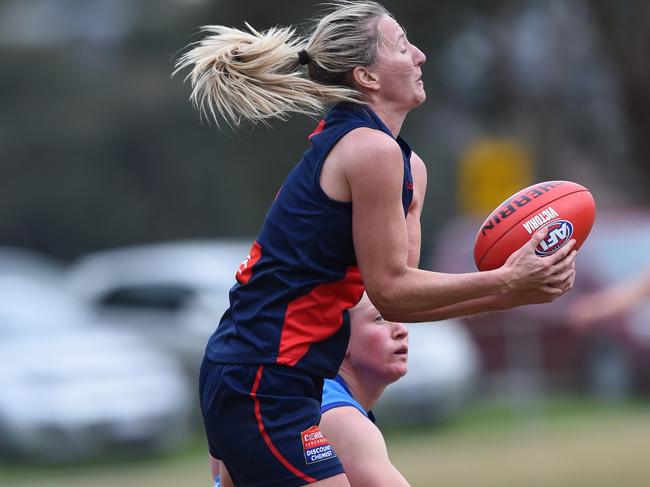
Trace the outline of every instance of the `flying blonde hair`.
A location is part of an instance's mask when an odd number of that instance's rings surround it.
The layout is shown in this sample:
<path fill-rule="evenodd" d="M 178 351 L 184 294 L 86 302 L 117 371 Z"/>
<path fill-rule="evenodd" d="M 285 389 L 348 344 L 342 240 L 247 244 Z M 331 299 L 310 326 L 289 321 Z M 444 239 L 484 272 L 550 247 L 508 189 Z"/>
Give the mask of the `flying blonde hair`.
<path fill-rule="evenodd" d="M 173 75 L 185 69 L 191 68 L 184 80 L 190 80 L 192 88 L 190 99 L 201 115 L 212 119 L 219 125 L 220 117 L 233 126 L 239 126 L 243 121 L 264 122 L 271 118 L 287 119 L 292 112 L 315 116 L 322 113 L 326 104 L 341 102 L 363 103 L 362 94 L 353 87 L 351 74 L 354 67 L 371 65 L 375 60 L 380 34 L 377 27 L 380 17 L 391 14 L 379 3 L 368 1 L 337 1 L 328 3 L 329 13 L 318 19 L 309 39 L 300 37 L 292 27 L 276 27 L 260 32 L 246 23 L 247 31 L 218 25 L 202 26 L 205 37 L 193 45 L 176 63 Z"/>

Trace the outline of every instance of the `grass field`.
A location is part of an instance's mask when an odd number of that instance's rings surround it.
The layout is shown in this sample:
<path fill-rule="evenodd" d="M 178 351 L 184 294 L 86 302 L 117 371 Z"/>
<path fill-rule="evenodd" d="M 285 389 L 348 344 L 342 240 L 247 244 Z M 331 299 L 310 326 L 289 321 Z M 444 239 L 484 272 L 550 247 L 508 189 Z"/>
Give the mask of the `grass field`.
<path fill-rule="evenodd" d="M 514 410 L 501 407 L 481 406 L 467 411 L 457 419 L 438 428 L 416 429 L 388 429 L 385 434 L 393 462 L 404 474 L 414 487 L 442 486 L 447 487 L 535 486 L 572 487 L 650 487 L 650 404 L 600 405 L 576 400 L 555 400 L 542 406 Z M 0 466 L 0 487 L 164 487 L 168 486 L 197 487 L 210 485 L 206 455 L 201 441 L 197 440 L 183 452 L 163 459 L 70 467 Z"/>

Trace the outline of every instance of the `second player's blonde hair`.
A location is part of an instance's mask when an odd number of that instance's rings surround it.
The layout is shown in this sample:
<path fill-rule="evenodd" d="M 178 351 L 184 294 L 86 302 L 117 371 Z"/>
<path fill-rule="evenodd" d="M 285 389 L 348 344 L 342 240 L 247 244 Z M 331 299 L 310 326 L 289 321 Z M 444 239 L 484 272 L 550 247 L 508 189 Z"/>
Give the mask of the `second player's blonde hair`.
<path fill-rule="evenodd" d="M 373 1 L 338 1 L 329 3 L 330 11 L 318 21 L 310 37 L 306 40 L 297 35 L 294 28 L 273 27 L 261 33 L 246 23 L 248 31 L 216 25 L 202 27 L 206 36 L 180 57 L 176 64 L 174 74 L 186 68 L 191 68 L 186 78 L 191 81 L 192 89 L 190 99 L 200 112 L 219 123 L 220 117 L 236 127 L 245 120 L 255 123 L 272 118 L 286 119 L 292 112 L 313 115 L 321 113 L 327 103 L 344 102 L 363 103 L 360 92 L 353 86 L 351 73 L 354 67 L 371 65 L 375 60 L 380 33 L 377 26 L 382 15 L 391 15 L 384 7 Z"/>

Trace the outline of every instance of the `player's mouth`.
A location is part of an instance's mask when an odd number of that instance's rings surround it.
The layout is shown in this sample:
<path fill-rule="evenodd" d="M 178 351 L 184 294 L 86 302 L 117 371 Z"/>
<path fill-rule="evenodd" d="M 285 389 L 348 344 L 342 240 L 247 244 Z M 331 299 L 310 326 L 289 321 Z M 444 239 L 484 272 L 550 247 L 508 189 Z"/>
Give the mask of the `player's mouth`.
<path fill-rule="evenodd" d="M 395 351 L 396 356 L 397 355 L 407 355 L 408 353 L 408 346 L 406 345 L 404 345 L 400 347 Z"/>

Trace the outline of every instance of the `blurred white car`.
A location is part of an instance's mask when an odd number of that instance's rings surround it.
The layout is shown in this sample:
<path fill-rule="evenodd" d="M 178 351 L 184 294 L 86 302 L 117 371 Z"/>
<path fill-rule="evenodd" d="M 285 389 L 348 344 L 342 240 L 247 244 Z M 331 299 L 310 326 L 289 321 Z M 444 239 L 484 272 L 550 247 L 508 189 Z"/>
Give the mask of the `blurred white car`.
<path fill-rule="evenodd" d="M 108 454 L 141 453 L 166 450 L 177 446 L 188 434 L 193 395 L 177 363 L 136 335 L 93 326 L 87 322 L 91 318 L 86 308 L 59 289 L 29 279 L 0 276 L 0 430 L 0 459 L 17 457 L 36 462 L 74 461 Z"/>
<path fill-rule="evenodd" d="M 137 332 L 179 358 L 193 382 L 197 382 L 200 363 L 208 338 L 216 328 L 223 313 L 228 307 L 228 292 L 235 283 L 235 273 L 250 251 L 252 241 L 186 241 L 141 245 L 93 253 L 82 257 L 70 267 L 67 279 L 68 287 L 73 293 L 92 305 L 100 321 Z"/>
<path fill-rule="evenodd" d="M 8 246 L 0 246 L 0 276 L 7 276 L 12 275 L 44 280 L 60 280 L 64 272 L 65 268 L 64 264 L 53 257 L 37 251 L 25 248 Z"/>
<path fill-rule="evenodd" d="M 459 411 L 468 397 L 474 392 L 474 388 L 480 369 L 479 354 L 468 333 L 458 320 L 451 319 L 444 321 L 429 323 L 408 324 L 409 335 L 408 373 L 387 388 L 374 408 L 379 424 L 423 424 L 442 421 Z"/>

